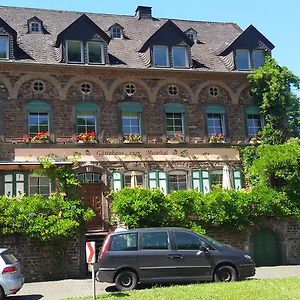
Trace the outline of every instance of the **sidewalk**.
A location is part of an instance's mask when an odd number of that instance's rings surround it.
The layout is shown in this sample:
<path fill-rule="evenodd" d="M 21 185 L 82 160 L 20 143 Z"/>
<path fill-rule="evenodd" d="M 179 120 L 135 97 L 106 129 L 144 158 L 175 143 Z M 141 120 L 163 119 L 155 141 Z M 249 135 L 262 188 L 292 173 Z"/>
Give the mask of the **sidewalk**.
<path fill-rule="evenodd" d="M 92 296 L 92 280 L 88 279 L 76 280 L 69 279 L 67 280 L 46 282 L 26 283 L 18 294 L 9 298 L 9 299 L 14 300 L 58 300 L 65 299 L 69 297 L 77 297 Z M 256 274 L 254 278 L 256 279 L 277 278 L 281 278 L 293 276 L 300 276 L 300 265 L 294 265 L 292 266 L 261 267 L 256 268 Z M 114 285 L 105 283 L 96 282 L 96 294 L 99 295 L 108 292 L 115 291 Z"/>

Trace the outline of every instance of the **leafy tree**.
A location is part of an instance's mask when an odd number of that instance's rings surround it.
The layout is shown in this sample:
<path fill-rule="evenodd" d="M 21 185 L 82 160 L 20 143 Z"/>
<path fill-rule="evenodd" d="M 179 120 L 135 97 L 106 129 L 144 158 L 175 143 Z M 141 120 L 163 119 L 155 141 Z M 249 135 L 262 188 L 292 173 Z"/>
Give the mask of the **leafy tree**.
<path fill-rule="evenodd" d="M 280 67 L 272 57 L 268 56 L 266 58 L 265 64 L 254 72 L 248 75 L 248 78 L 251 92 L 253 93 L 265 121 L 265 125 L 260 134 L 263 141 L 270 144 L 276 144 L 283 143 L 289 137 L 299 135 L 300 122 L 299 99 L 291 90 L 291 86 L 299 89 L 300 82 L 300 78 L 295 75 L 285 67 Z"/>

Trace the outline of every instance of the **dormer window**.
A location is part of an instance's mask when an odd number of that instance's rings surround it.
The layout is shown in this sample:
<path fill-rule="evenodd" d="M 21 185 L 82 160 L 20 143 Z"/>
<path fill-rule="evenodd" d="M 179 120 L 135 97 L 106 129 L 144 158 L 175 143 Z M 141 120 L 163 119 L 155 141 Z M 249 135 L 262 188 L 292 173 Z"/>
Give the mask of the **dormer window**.
<path fill-rule="evenodd" d="M 74 41 L 68 40 L 70 41 L 66 41 L 66 52 L 67 62 L 76 63 L 83 63 L 83 42 L 81 41 Z"/>
<path fill-rule="evenodd" d="M 0 36 L 0 59 L 9 59 L 9 37 L 7 36 Z"/>
<path fill-rule="evenodd" d="M 104 44 L 103 42 L 93 41 L 88 41 L 87 44 L 88 59 L 88 63 L 103 64 L 105 63 L 104 58 Z"/>
<path fill-rule="evenodd" d="M 187 68 L 188 66 L 188 62 L 187 49 L 186 47 L 178 46 L 169 47 L 167 46 L 153 46 L 153 65 L 156 67 L 166 67 L 183 68 Z M 170 57 L 172 58 L 170 61 Z"/>
<path fill-rule="evenodd" d="M 188 64 L 187 51 L 186 47 L 172 47 L 172 51 L 173 65 L 174 68 L 184 68 L 188 67 Z"/>
<path fill-rule="evenodd" d="M 250 52 L 249 50 L 241 49 L 237 49 L 236 52 L 236 69 L 239 70 L 250 70 L 251 63 L 250 62 Z"/>
<path fill-rule="evenodd" d="M 189 39 L 195 43 L 197 42 L 197 33 L 194 29 L 190 28 L 190 29 L 185 32 L 185 33 Z"/>
<path fill-rule="evenodd" d="M 261 50 L 257 49 L 253 51 L 254 68 L 258 68 L 262 66 L 264 64 L 265 58 L 265 50 Z"/>
<path fill-rule="evenodd" d="M 123 35 L 121 27 L 117 26 L 113 26 L 111 29 L 111 37 L 114 39 L 121 39 Z"/>
<path fill-rule="evenodd" d="M 167 46 L 153 46 L 153 56 L 154 66 L 159 67 L 168 67 L 169 65 L 168 48 Z"/>
<path fill-rule="evenodd" d="M 37 33 L 41 32 L 41 23 L 36 21 L 33 21 L 29 23 L 29 32 L 32 33 Z"/>

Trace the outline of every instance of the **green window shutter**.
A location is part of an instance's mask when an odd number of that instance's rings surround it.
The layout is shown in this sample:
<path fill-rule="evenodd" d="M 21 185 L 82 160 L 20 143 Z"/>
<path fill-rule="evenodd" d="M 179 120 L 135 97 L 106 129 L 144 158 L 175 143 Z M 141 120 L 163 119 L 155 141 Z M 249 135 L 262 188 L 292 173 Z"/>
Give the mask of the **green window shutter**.
<path fill-rule="evenodd" d="M 240 190 L 243 186 L 243 181 L 242 172 L 239 170 L 234 170 L 233 173 L 233 177 L 234 189 L 236 190 Z"/>
<path fill-rule="evenodd" d="M 203 170 L 201 171 L 202 179 L 202 192 L 205 194 L 210 192 L 210 180 L 209 171 L 205 170 Z"/>
<path fill-rule="evenodd" d="M 25 193 L 27 191 L 25 190 L 26 184 L 26 178 L 25 173 L 19 172 L 11 172 L 13 173 L 8 173 L 4 175 L 4 193 L 5 195 L 10 197 Z"/>
<path fill-rule="evenodd" d="M 206 107 L 206 113 L 224 114 L 225 114 L 225 110 L 223 106 L 217 105 L 210 105 Z"/>
<path fill-rule="evenodd" d="M 143 105 L 139 103 L 131 102 L 126 102 L 122 103 L 119 103 L 119 106 L 122 112 L 140 112 L 140 114 L 143 110 Z"/>
<path fill-rule="evenodd" d="M 246 108 L 246 111 L 245 109 L 247 116 L 248 114 L 253 115 L 260 115 L 260 112 L 258 107 L 256 106 L 250 106 Z"/>
<path fill-rule="evenodd" d="M 91 113 L 89 114 L 97 112 L 97 105 L 94 103 L 85 102 L 83 103 L 79 103 L 75 104 L 75 112 L 78 113 Z"/>
<path fill-rule="evenodd" d="M 166 113 L 185 113 L 185 106 L 183 104 L 179 103 L 169 103 L 164 105 L 164 109 Z"/>
<path fill-rule="evenodd" d="M 157 172 L 155 171 L 149 171 L 148 174 L 148 185 L 150 189 L 157 189 L 158 187 L 158 183 Z"/>
<path fill-rule="evenodd" d="M 201 179 L 201 171 L 197 170 L 193 170 L 192 173 L 192 185 L 193 189 L 199 192 L 203 191 L 202 190 Z"/>
<path fill-rule="evenodd" d="M 123 186 L 123 174 L 119 172 L 113 172 L 112 177 L 112 190 L 115 192 L 119 191 Z"/>
<path fill-rule="evenodd" d="M 168 186 L 167 173 L 165 172 L 159 171 L 158 174 L 158 183 L 159 187 L 162 192 L 162 193 L 167 194 L 168 192 Z"/>
<path fill-rule="evenodd" d="M 49 104 L 45 102 L 39 101 L 32 101 L 28 103 L 27 102 L 26 107 L 27 111 L 32 112 L 42 112 L 46 113 L 51 111 L 51 108 Z"/>

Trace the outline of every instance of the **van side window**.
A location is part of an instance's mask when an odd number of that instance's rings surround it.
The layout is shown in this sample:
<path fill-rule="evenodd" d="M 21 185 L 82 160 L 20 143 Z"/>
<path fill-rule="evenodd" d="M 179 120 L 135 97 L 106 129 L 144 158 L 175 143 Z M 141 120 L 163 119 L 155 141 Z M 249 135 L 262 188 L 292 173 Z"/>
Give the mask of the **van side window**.
<path fill-rule="evenodd" d="M 134 251 L 138 250 L 137 243 L 137 233 L 123 233 L 125 234 L 120 234 L 111 236 L 111 241 L 109 251 Z"/>
<path fill-rule="evenodd" d="M 151 249 L 164 250 L 169 248 L 169 244 L 168 233 L 166 232 L 147 232 L 142 234 L 142 237 L 143 249 Z"/>
<path fill-rule="evenodd" d="M 199 237 L 193 234 L 185 232 L 175 231 L 174 234 L 175 240 L 177 247 L 178 250 L 199 250 L 200 248 L 204 243 Z"/>

